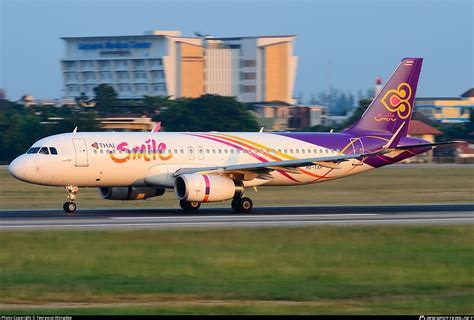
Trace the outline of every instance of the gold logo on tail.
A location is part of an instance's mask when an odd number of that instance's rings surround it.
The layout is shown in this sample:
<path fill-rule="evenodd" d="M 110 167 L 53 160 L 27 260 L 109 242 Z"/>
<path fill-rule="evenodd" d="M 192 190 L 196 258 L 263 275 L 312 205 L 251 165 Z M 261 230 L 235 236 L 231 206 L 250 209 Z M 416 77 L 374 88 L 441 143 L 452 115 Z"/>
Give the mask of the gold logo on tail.
<path fill-rule="evenodd" d="M 390 90 L 386 92 L 382 99 L 380 100 L 387 110 L 391 112 L 396 112 L 400 119 L 405 119 L 410 115 L 411 111 L 411 105 L 409 101 L 411 97 L 412 93 L 412 89 L 408 83 L 403 82 L 395 89 Z"/>

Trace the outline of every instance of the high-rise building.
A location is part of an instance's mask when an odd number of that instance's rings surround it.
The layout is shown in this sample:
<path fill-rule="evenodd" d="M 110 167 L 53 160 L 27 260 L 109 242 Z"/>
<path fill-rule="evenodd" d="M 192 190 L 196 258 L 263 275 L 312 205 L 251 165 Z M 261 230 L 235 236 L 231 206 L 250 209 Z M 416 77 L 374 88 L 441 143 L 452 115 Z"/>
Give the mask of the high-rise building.
<path fill-rule="evenodd" d="M 242 102 L 282 101 L 288 103 L 293 103 L 293 89 L 296 75 L 297 57 L 293 55 L 293 44 L 295 36 L 267 36 L 219 38 L 209 37 L 184 37 L 177 31 L 156 31 L 147 32 L 143 35 L 125 36 L 63 37 L 66 45 L 66 55 L 61 61 L 66 97 L 80 96 L 82 92 L 89 96 L 93 96 L 93 87 L 103 83 L 113 86 L 121 98 L 140 98 L 146 95 L 164 95 L 172 98 L 183 97 L 197 97 L 205 93 L 209 93 L 235 97 Z"/>

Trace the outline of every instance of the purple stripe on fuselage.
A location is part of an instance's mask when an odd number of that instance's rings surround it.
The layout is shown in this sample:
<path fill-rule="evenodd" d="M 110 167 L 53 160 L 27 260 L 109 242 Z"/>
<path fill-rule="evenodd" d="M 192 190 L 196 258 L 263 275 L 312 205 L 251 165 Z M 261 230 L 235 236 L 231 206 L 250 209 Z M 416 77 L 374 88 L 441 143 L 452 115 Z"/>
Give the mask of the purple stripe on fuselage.
<path fill-rule="evenodd" d="M 242 151 L 246 151 L 246 149 L 232 143 L 216 138 L 208 136 L 196 134 L 189 134 L 193 136 L 209 139 L 220 143 L 222 143 L 231 146 L 237 149 Z M 259 160 L 263 162 L 267 162 L 269 161 L 264 158 L 259 156 L 254 153 L 245 152 L 247 153 Z"/>
<path fill-rule="evenodd" d="M 353 135 L 345 133 L 322 133 L 300 132 L 280 132 L 271 134 L 287 137 L 315 145 L 334 150 L 342 150 L 355 139 L 358 139 L 344 151 L 344 154 L 350 154 L 363 152 L 376 151 L 381 149 L 391 137 L 391 135 L 385 135 L 372 132 L 361 133 L 360 135 Z M 376 156 L 367 157 L 364 162 L 373 167 L 379 167 L 401 161 L 414 155 L 409 152 L 404 152 L 393 158 L 382 156 L 379 158 Z M 421 143 L 429 143 L 428 141 L 417 138 L 405 137 L 400 140 L 399 145 L 409 145 Z M 431 149 L 431 147 L 412 148 L 410 151 L 416 154 L 420 154 Z"/>
<path fill-rule="evenodd" d="M 237 149 L 245 152 L 246 150 L 248 150 L 232 143 L 216 138 L 198 134 L 189 134 L 193 136 L 209 139 L 220 143 L 222 143 L 231 146 Z M 292 177 L 285 172 L 278 170 L 276 171 L 280 173 L 280 174 L 293 181 L 298 182 L 300 182 L 298 180 Z M 251 153 L 247 152 L 246 153 L 250 155 L 263 162 L 267 162 L 269 161 L 264 158 L 259 156 L 254 153 L 250 152 Z"/>

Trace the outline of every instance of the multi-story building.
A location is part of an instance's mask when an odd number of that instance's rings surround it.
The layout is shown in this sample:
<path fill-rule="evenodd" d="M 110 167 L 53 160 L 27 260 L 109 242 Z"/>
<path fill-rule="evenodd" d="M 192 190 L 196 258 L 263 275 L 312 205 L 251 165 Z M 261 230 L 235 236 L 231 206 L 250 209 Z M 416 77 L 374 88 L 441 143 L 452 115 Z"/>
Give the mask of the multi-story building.
<path fill-rule="evenodd" d="M 436 97 L 416 98 L 416 102 L 415 106 L 416 110 L 432 120 L 436 120 L 445 123 L 457 123 L 469 121 L 470 113 L 474 111 L 474 88 L 471 88 L 464 93 L 459 97 Z"/>
<path fill-rule="evenodd" d="M 195 37 L 184 37 L 177 31 L 152 31 L 143 35 L 123 36 L 64 37 L 66 48 L 65 58 L 61 62 L 66 96 L 77 97 L 83 92 L 89 96 L 94 96 L 93 87 L 103 83 L 113 86 L 121 98 L 133 99 L 149 95 L 161 95 L 173 98 L 184 97 L 197 97 L 205 93 L 209 93 L 235 97 L 242 102 L 281 101 L 291 104 L 296 73 L 297 57 L 293 55 L 293 44 L 295 36 L 231 37 L 227 38 Z"/>

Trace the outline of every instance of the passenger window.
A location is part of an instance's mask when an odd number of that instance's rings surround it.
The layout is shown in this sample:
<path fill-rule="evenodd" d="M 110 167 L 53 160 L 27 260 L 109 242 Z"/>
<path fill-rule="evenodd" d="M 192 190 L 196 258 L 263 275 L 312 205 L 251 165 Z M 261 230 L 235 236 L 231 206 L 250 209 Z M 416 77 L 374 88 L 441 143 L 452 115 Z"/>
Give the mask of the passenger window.
<path fill-rule="evenodd" d="M 52 147 L 49 148 L 51 154 L 53 155 L 57 155 L 58 153 L 56 148 Z"/>
<path fill-rule="evenodd" d="M 30 148 L 27 152 L 27 154 L 34 154 L 39 153 L 37 152 L 41 149 L 38 147 L 32 147 L 34 148 Z"/>
<path fill-rule="evenodd" d="M 44 154 L 49 155 L 49 152 L 47 147 L 41 147 L 40 151 L 39 152 L 40 154 Z"/>

